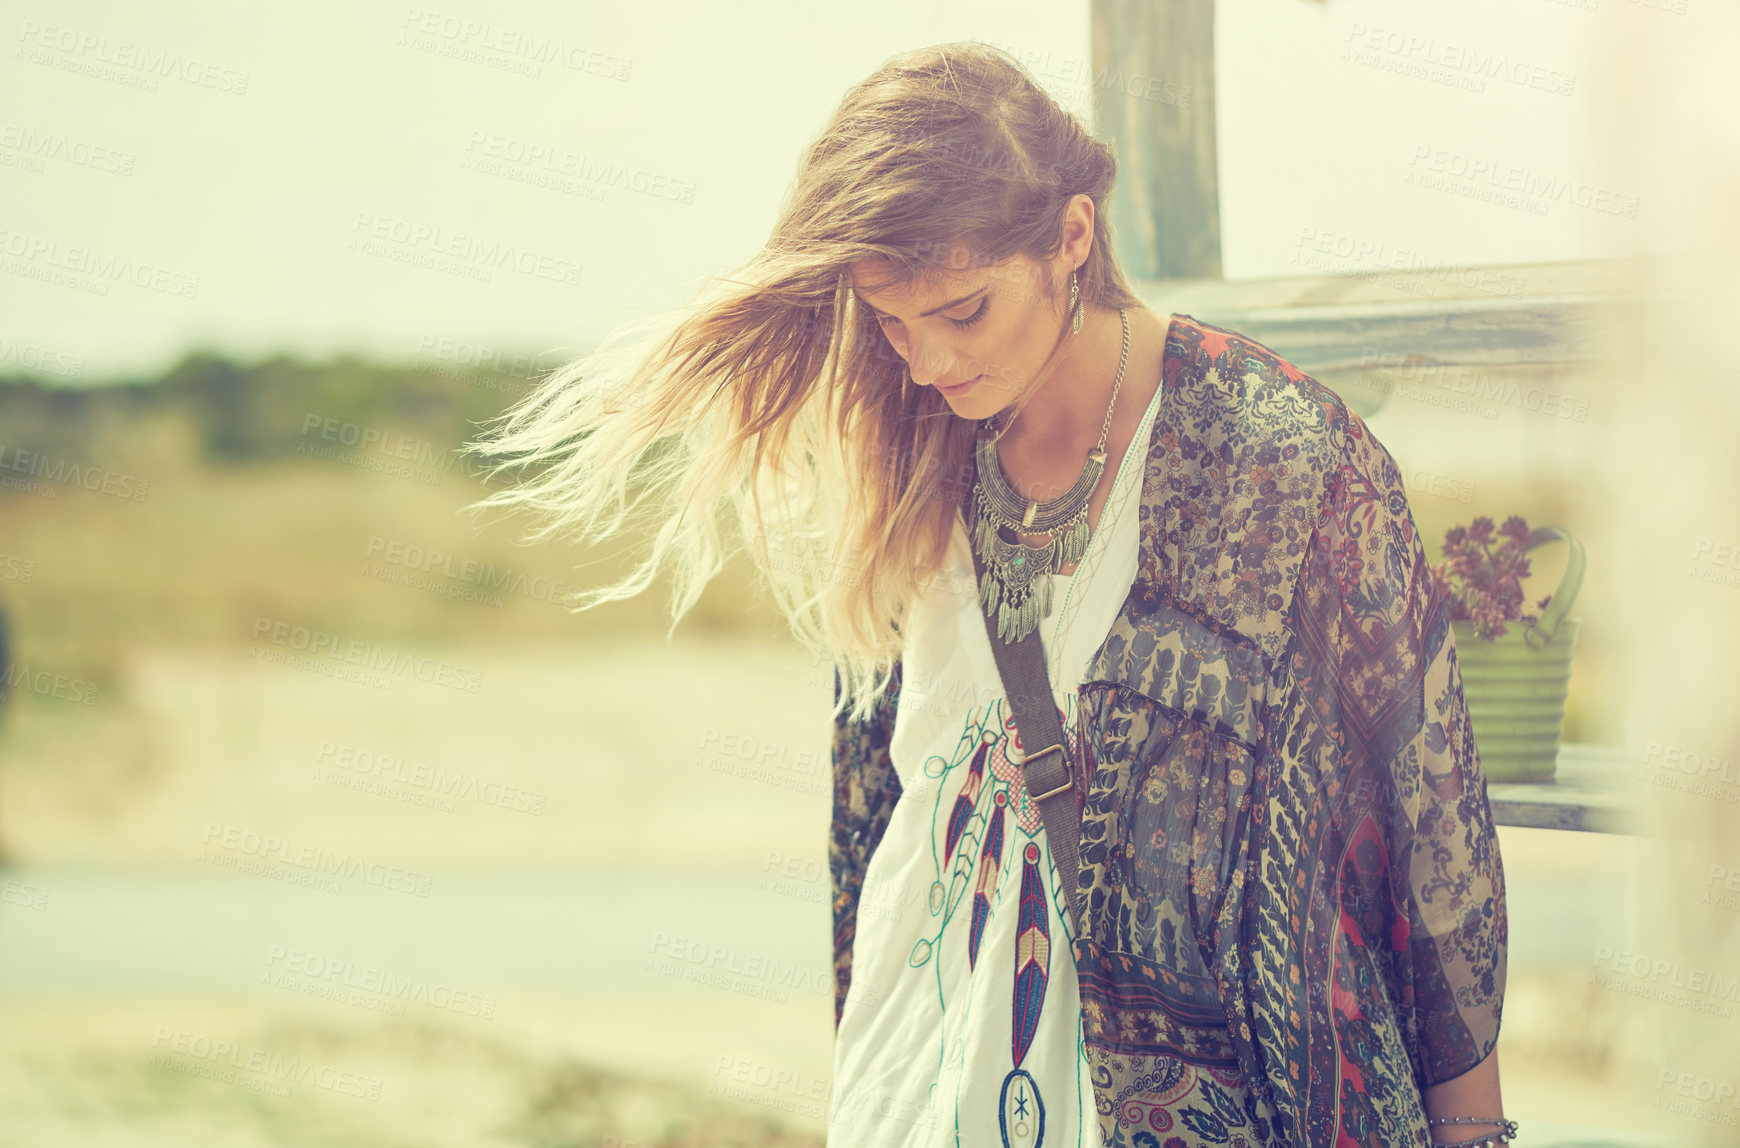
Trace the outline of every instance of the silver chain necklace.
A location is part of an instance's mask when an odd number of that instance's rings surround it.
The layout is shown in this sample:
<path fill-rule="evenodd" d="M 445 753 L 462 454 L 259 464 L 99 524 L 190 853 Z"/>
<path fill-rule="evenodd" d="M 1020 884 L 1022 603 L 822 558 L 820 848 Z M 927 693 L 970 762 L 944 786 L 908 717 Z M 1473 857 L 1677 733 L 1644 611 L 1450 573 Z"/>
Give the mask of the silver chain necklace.
<path fill-rule="evenodd" d="M 1006 480 L 996 453 L 995 438 L 981 434 L 976 443 L 973 543 L 986 568 L 980 584 L 980 605 L 987 615 L 996 618 L 1000 640 L 1018 641 L 1037 626 L 1052 605 L 1052 575 L 1062 566 L 1078 561 L 1085 552 L 1089 537 L 1087 506 L 1105 468 L 1107 436 L 1128 357 L 1130 330 L 1126 309 L 1119 309 L 1124 339 L 1111 397 L 1098 443 L 1088 453 L 1086 463 L 1076 482 L 1060 497 L 1047 503 L 1023 498 Z M 1000 531 L 1049 534 L 1053 535 L 1042 546 L 1029 546 L 1016 537 L 1006 541 Z M 1043 578 L 1043 598 L 1035 589 Z"/>

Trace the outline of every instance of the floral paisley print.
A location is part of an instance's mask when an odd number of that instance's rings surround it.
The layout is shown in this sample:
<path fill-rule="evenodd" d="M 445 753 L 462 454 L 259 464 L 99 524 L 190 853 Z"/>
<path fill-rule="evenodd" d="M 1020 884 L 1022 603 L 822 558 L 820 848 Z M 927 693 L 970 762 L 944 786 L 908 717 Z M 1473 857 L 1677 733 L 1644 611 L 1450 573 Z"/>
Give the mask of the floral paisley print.
<path fill-rule="evenodd" d="M 1446 604 L 1434 585 L 1396 461 L 1337 395 L 1253 339 L 1177 314 L 1166 338 L 1163 399 L 1152 423 L 1139 498 L 1137 575 L 1072 699 L 1085 766 L 1077 780 L 1083 827 L 1077 881 L 1087 920 L 1070 945 L 1079 988 L 1082 1045 L 1102 1139 L 1107 1148 L 1194 1148 L 1201 1143 L 1315 1147 L 1429 1145 L 1420 1092 L 1479 1064 L 1496 1046 L 1505 987 L 1507 920 L 1502 864 L 1468 716 Z M 867 721 L 836 720 L 831 858 L 837 1019 L 852 989 L 852 950 L 862 878 L 902 791 L 887 752 L 902 689 L 898 675 Z"/>

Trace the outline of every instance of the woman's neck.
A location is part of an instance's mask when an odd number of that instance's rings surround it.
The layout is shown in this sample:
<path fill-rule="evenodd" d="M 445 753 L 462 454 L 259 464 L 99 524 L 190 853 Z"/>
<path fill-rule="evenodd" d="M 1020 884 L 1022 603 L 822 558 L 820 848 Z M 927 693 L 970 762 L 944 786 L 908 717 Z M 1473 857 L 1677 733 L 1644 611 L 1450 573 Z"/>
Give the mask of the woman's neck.
<path fill-rule="evenodd" d="M 1077 475 L 1089 451 L 1099 442 L 1113 396 L 1123 342 L 1122 324 L 1116 308 L 1089 308 L 1081 333 L 1065 333 L 1065 344 L 1049 372 L 1040 379 L 1012 425 L 999 439 L 998 452 L 1007 470 L 1039 475 L 1065 472 Z M 1144 411 L 1159 383 L 1158 372 L 1146 366 L 1157 359 L 1153 346 L 1161 337 L 1154 332 L 1154 315 L 1144 307 L 1133 306 L 1127 312 L 1130 322 L 1130 347 L 1107 438 L 1108 453 L 1121 454 L 1114 446 Z"/>

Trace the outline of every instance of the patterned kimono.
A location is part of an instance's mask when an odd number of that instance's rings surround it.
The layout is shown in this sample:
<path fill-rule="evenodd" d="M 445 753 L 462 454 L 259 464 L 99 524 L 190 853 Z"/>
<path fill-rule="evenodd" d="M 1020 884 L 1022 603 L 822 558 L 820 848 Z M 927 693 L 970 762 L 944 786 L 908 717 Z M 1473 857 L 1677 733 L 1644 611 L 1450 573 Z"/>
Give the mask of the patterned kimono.
<path fill-rule="evenodd" d="M 1163 359 L 1165 387 L 1141 483 L 1139 573 L 1076 695 L 1082 753 L 1074 775 L 1082 829 L 1077 885 L 1087 918 L 1072 947 L 1097 1114 L 1107 1148 L 1164 1148 L 1162 1106 L 1206 1014 L 1225 1021 L 1225 1051 L 1255 1095 L 1260 1137 L 1298 1147 L 1429 1145 L 1421 1091 L 1477 1066 L 1496 1046 L 1505 987 L 1507 920 L 1501 860 L 1463 693 L 1446 601 L 1431 578 L 1398 466 L 1359 417 L 1328 389 L 1256 341 L 1179 314 L 1172 316 Z M 868 720 L 835 719 L 831 842 L 837 1025 L 852 983 L 852 948 L 862 876 L 901 792 L 887 752 L 900 691 L 898 672 Z M 1173 940 L 1192 934 L 1211 979 L 1177 977 Z M 1185 865 L 1190 903 L 1180 911 L 1166 893 Z M 1188 912 L 1191 930 L 1176 929 L 1170 911 Z M 1192 830 L 1178 834 L 1182 801 Z"/>

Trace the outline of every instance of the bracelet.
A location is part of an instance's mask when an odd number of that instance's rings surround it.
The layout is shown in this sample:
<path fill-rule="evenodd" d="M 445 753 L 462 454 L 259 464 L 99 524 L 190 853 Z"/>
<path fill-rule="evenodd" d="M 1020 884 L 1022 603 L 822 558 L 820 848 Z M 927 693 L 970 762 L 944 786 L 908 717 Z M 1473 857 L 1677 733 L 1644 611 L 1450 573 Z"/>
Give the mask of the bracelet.
<path fill-rule="evenodd" d="M 1450 1142 L 1433 1141 L 1433 1148 L 1493 1148 L 1498 1141 L 1508 1144 L 1519 1128 L 1515 1120 L 1500 1118 L 1455 1117 L 1436 1117 L 1427 1119 L 1428 1126 L 1441 1125 L 1489 1124 L 1499 1126 L 1498 1131 L 1464 1141 Z"/>

